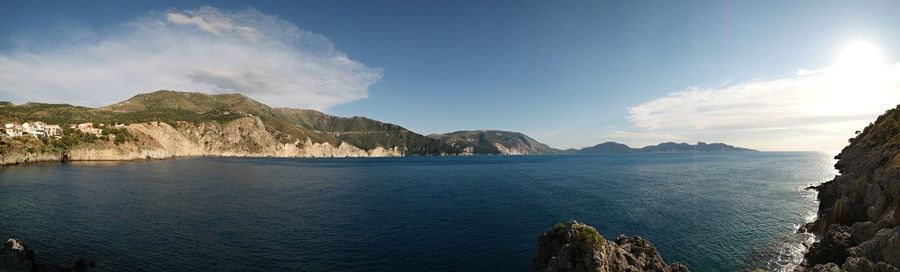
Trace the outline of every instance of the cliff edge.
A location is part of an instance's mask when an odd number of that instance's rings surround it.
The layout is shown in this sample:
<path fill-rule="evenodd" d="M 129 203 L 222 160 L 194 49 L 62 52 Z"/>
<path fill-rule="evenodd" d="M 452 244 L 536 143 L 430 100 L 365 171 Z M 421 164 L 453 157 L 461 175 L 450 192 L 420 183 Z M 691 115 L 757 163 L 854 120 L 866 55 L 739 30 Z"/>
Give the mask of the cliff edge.
<path fill-rule="evenodd" d="M 623 271 L 656 271 L 661 272 L 684 271 L 690 271 L 687 267 L 679 263 L 666 264 L 654 246 L 648 241 L 638 236 L 630 237 L 619 235 L 614 241 L 606 240 L 594 227 L 574 221 L 559 223 L 539 237 L 539 248 L 533 260 L 531 271 L 536 272 L 585 271 L 606 271 L 610 272 Z"/>
<path fill-rule="evenodd" d="M 818 217 L 815 221 L 806 225 L 805 229 L 819 236 L 820 240 L 816 242 L 809 248 L 804 265 L 797 271 L 900 271 L 900 202 L 900 106 L 889 110 L 850 140 L 850 144 L 835 157 L 839 160 L 834 167 L 841 173 L 832 180 L 815 187 L 819 199 Z"/>

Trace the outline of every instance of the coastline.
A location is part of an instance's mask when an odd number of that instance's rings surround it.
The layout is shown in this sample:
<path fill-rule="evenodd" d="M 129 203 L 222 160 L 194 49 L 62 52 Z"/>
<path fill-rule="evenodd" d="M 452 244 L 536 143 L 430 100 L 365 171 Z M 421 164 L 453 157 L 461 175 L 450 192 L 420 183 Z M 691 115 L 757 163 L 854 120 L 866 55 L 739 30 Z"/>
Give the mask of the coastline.
<path fill-rule="evenodd" d="M 816 190 L 819 203 L 815 220 L 802 226 L 798 231 L 813 233 L 818 239 L 810 245 L 804 257 L 804 262 L 794 271 L 900 271 L 900 197 L 900 186 L 897 182 L 900 178 L 900 146 L 896 142 L 896 132 L 900 130 L 900 106 L 889 110 L 855 136 L 849 139 L 849 144 L 834 158 L 838 160 L 835 167 L 840 173 L 829 181 L 807 188 Z"/>

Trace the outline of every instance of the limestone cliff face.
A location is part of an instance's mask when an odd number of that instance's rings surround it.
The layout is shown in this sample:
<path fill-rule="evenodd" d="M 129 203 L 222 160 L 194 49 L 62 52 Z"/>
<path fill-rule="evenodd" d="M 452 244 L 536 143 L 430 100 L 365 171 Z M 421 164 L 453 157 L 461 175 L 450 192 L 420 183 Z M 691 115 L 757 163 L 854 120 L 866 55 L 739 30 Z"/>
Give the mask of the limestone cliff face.
<path fill-rule="evenodd" d="M 301 147 L 298 152 L 300 157 L 392 157 L 403 156 L 404 154 L 399 147 L 395 147 L 388 149 L 377 147 L 371 150 L 364 150 L 350 144 L 343 142 L 336 147 L 328 143 L 314 143 L 308 140 L 301 144 L 298 143 Z"/>
<path fill-rule="evenodd" d="M 539 237 L 539 248 L 533 260 L 531 271 L 536 272 L 588 271 L 607 272 L 630 271 L 656 271 L 660 272 L 683 271 L 691 271 L 685 266 L 678 263 L 666 264 L 653 245 L 648 241 L 637 236 L 629 237 L 622 235 L 618 236 L 615 241 L 608 241 L 592 227 L 575 221 L 562 224 L 558 224 Z"/>
<path fill-rule="evenodd" d="M 259 118 L 250 116 L 226 122 L 207 122 L 201 123 L 179 122 L 172 124 L 161 122 L 153 122 L 132 124 L 126 127 L 137 139 L 116 145 L 111 141 L 103 141 L 81 145 L 63 154 L 6 154 L 0 158 L 0 164 L 6 165 L 20 163 L 44 161 L 60 161 L 65 159 L 74 161 L 121 160 L 158 159 L 192 156 L 266 157 L 380 157 L 405 156 L 405 150 L 399 147 L 377 147 L 369 150 L 365 150 L 345 142 L 335 146 L 329 143 L 315 143 L 309 139 L 299 142 L 282 143 L 276 139 Z"/>
<path fill-rule="evenodd" d="M 51 162 L 63 160 L 60 154 L 46 153 L 38 153 L 16 152 L 13 153 L 0 155 L 0 165 L 9 165 L 21 163 L 40 162 Z"/>
<path fill-rule="evenodd" d="M 530 154 L 528 148 L 523 146 L 518 145 L 516 146 L 507 147 L 502 144 L 498 143 L 494 143 L 494 145 L 500 152 L 500 154 L 507 155 L 525 155 Z M 537 152 L 535 152 L 530 153 L 533 154 Z"/>
<path fill-rule="evenodd" d="M 128 129 L 140 135 L 140 141 L 136 144 L 141 146 L 138 150 L 142 152 L 163 150 L 163 153 L 151 153 L 151 158 L 160 155 L 171 157 L 192 156 L 227 156 L 250 157 L 371 157 L 404 156 L 403 151 L 398 147 L 385 148 L 377 147 L 370 150 L 365 150 L 344 142 L 336 146 L 329 143 L 315 143 L 308 139 L 303 142 L 282 143 L 278 141 L 259 118 L 250 116 L 223 123 L 211 122 L 195 124 L 187 122 L 178 122 L 173 126 L 166 123 L 154 122 L 130 125 Z M 70 159 L 82 159 L 70 155 Z"/>
<path fill-rule="evenodd" d="M 815 188 L 819 191 L 818 198 L 820 202 L 817 220 L 804 228 L 821 236 L 820 240 L 811 246 L 806 256 L 806 269 L 813 271 L 899 271 L 900 263 L 900 107 L 888 111 L 851 140 L 849 145 L 835 158 L 840 159 L 835 166 L 841 175 Z"/>

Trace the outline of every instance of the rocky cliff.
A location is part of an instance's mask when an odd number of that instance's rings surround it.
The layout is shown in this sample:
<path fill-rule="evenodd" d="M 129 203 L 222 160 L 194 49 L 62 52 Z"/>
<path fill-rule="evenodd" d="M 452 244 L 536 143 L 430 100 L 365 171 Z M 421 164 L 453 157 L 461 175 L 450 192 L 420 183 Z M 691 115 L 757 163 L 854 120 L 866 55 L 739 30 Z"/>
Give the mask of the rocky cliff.
<path fill-rule="evenodd" d="M 12 152 L 0 155 L 0 164 L 13 164 L 30 162 L 67 160 L 76 161 L 158 159 L 192 156 L 270 157 L 373 157 L 404 156 L 404 150 L 396 146 L 390 148 L 378 147 L 366 150 L 344 142 L 334 145 L 328 142 L 315 143 L 310 139 L 285 143 L 279 141 L 267 128 L 260 118 L 251 116 L 224 122 L 203 122 L 195 123 L 178 121 L 173 124 L 162 122 L 153 122 L 130 124 L 126 128 L 134 136 L 133 140 L 118 144 L 111 140 L 100 140 L 90 143 L 81 144 L 71 149 L 56 153 L 44 153 Z"/>
<path fill-rule="evenodd" d="M 98 126 L 104 124 L 102 136 L 78 135 L 74 130 L 68 131 L 63 139 L 21 137 L 11 138 L 0 135 L 0 165 L 45 161 L 78 160 L 117 160 L 150 159 L 190 156 L 298 157 L 369 157 L 460 154 L 461 150 L 399 126 L 362 117 L 339 117 L 312 110 L 273 108 L 239 94 L 212 95 L 199 93 L 167 91 L 159 91 L 135 96 L 128 100 L 101 108 L 78 107 L 66 104 L 29 103 L 21 105 L 6 104 L 0 108 L 0 123 L 19 123 L 37 121 L 61 125 L 67 130 L 69 124 L 92 123 Z M 114 139 L 112 134 L 107 135 L 107 129 L 127 138 Z M 125 128 L 115 128 L 109 124 L 126 124 Z"/>
<path fill-rule="evenodd" d="M 818 191 L 819 207 L 817 220 L 806 225 L 805 229 L 819 235 L 820 239 L 809 248 L 804 266 L 797 270 L 822 271 L 900 271 L 900 202 L 900 107 L 888 111 L 850 140 L 850 144 L 842 150 L 836 158 L 840 160 L 835 165 L 841 174 L 832 180 L 815 187 Z"/>
<path fill-rule="evenodd" d="M 521 133 L 501 131 L 463 131 L 426 137 L 399 126 L 363 117 L 337 117 L 313 110 L 285 108 L 273 108 L 240 94 L 210 94 L 162 90 L 137 95 L 127 100 L 100 108 L 93 108 L 59 104 L 29 103 L 18 105 L 7 103 L 0 105 L 0 123 L 16 123 L 39 121 L 64 126 L 89 122 L 97 124 L 120 124 L 126 124 L 128 133 L 135 135 L 126 140 L 118 139 L 114 144 L 105 137 L 100 137 L 101 141 L 87 141 L 81 136 L 59 141 L 44 138 L 43 145 L 34 141 L 0 137 L 0 165 L 40 161 L 79 160 L 124 160 L 189 156 L 306 157 L 353 157 L 431 155 L 498 154 L 508 155 L 553 153 L 557 151 Z"/>
<path fill-rule="evenodd" d="M 574 221 L 570 222 L 558 224 L 539 237 L 539 248 L 533 260 L 531 270 L 535 272 L 590 271 L 614 272 L 621 271 L 656 271 L 660 272 L 681 271 L 691 271 L 685 266 L 678 263 L 666 264 L 653 245 L 648 241 L 637 236 L 631 237 L 620 235 L 613 241 L 607 240 L 593 227 Z"/>
<path fill-rule="evenodd" d="M 452 147 L 460 149 L 469 154 L 488 154 L 511 155 L 546 154 L 559 152 L 558 150 L 551 148 L 545 144 L 539 142 L 524 134 L 516 132 L 493 130 L 479 130 L 477 131 L 459 131 L 442 134 L 432 134 L 428 136 Z"/>

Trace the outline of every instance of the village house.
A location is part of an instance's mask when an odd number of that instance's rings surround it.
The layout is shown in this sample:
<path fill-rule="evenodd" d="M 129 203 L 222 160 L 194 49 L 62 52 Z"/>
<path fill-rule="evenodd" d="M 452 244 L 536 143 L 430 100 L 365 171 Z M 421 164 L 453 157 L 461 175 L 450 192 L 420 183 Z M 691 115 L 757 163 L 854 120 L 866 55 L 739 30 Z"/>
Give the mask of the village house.
<path fill-rule="evenodd" d="M 44 131 L 46 135 L 50 136 L 59 137 L 63 136 L 62 128 L 58 125 L 45 125 L 44 127 Z"/>
<path fill-rule="evenodd" d="M 40 121 L 24 122 L 21 125 L 17 123 L 6 123 L 3 128 L 3 134 L 10 137 L 16 137 L 28 135 L 35 137 L 46 135 L 49 136 L 61 137 L 63 134 L 61 127 L 57 125 L 49 125 Z"/>
<path fill-rule="evenodd" d="M 44 127 L 45 123 L 38 121 L 36 122 L 26 122 L 22 124 L 23 131 L 25 134 L 29 134 L 36 137 L 38 136 L 45 135 L 44 131 Z"/>
<path fill-rule="evenodd" d="M 102 129 L 93 127 L 93 123 L 80 123 L 82 124 L 72 125 L 71 128 L 75 129 L 84 133 L 98 135 L 98 136 L 102 133 Z"/>
<path fill-rule="evenodd" d="M 4 131 L 7 136 L 12 137 L 18 137 L 23 135 L 23 130 L 21 125 L 17 123 L 8 123 L 4 125 Z"/>

